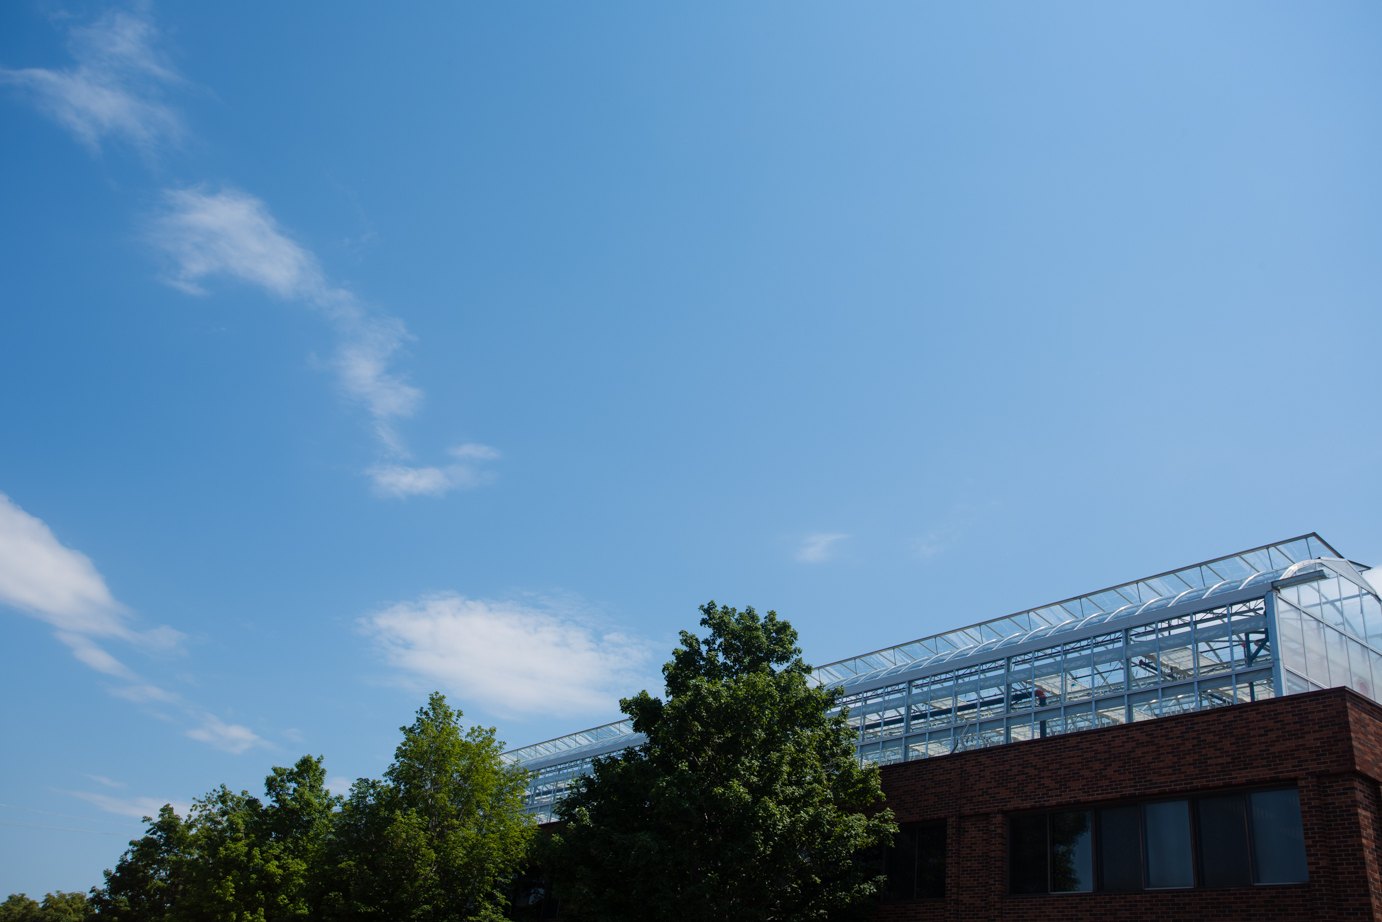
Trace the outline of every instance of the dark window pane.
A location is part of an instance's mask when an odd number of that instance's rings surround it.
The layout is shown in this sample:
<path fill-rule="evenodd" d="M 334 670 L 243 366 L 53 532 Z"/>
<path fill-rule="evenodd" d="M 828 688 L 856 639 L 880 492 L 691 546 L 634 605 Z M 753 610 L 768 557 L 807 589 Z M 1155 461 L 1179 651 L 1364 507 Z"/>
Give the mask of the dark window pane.
<path fill-rule="evenodd" d="M 1262 884 L 1304 882 L 1308 879 L 1301 818 L 1297 790 L 1293 788 L 1273 791 L 1255 792 L 1249 795 L 1251 810 L 1253 852 L 1255 868 L 1255 881 Z"/>
<path fill-rule="evenodd" d="M 893 845 L 886 853 L 886 870 L 888 881 L 888 900 L 909 900 L 915 898 L 917 862 L 917 833 L 915 829 L 904 829 L 895 837 Z"/>
<path fill-rule="evenodd" d="M 1044 893 L 1048 891 L 1047 870 L 1047 828 L 1046 815 L 1017 816 L 1011 819 L 1010 885 L 1012 893 Z"/>
<path fill-rule="evenodd" d="M 1086 811 L 1051 814 L 1051 892 L 1089 891 L 1093 889 L 1093 858 L 1091 813 Z"/>
<path fill-rule="evenodd" d="M 945 894 L 946 862 L 946 826 L 938 824 L 917 829 L 916 898 L 943 898 Z"/>
<path fill-rule="evenodd" d="M 1145 842 L 1146 884 L 1148 888 L 1188 888 L 1194 885 L 1188 801 L 1178 800 L 1143 805 L 1143 813 Z"/>
<path fill-rule="evenodd" d="M 1103 890 L 1138 890 L 1142 888 L 1142 861 L 1140 819 L 1140 809 L 1136 806 L 1107 808 L 1099 811 L 1100 831 L 1100 858 Z"/>
<path fill-rule="evenodd" d="M 1201 798 L 1198 802 L 1201 859 L 1204 885 L 1208 887 L 1230 887 L 1247 886 L 1251 884 L 1244 798 L 1241 794 Z"/>

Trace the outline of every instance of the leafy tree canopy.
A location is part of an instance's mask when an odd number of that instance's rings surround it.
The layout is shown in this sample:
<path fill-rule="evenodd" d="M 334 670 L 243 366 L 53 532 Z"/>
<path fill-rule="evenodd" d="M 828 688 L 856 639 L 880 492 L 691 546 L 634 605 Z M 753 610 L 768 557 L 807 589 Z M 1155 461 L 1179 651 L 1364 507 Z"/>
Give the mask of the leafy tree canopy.
<path fill-rule="evenodd" d="M 334 885 L 323 906 L 326 917 L 353 920 L 440 922 L 502 919 L 512 877 L 523 865 L 534 824 L 522 811 L 527 774 L 500 759 L 502 748 L 492 728 L 460 729 L 461 713 L 447 706 L 444 696 L 434 693 L 411 726 L 400 728 L 405 736 L 383 781 L 362 780 L 354 786 L 342 810 L 328 860 Z"/>
<path fill-rule="evenodd" d="M 359 779 L 345 799 L 326 790 L 324 760 L 306 755 L 290 768 L 275 767 L 265 781 L 264 799 L 221 787 L 195 802 L 185 821 L 168 805 L 148 825 L 146 836 L 134 841 L 89 900 L 96 918 L 124 922 L 364 922 L 450 922 L 501 919 L 509 882 L 523 868 L 532 821 L 522 813 L 525 773 L 503 763 L 493 729 L 461 729 L 461 714 L 435 693 L 409 727 L 383 780 Z M 29 922 L 32 900 L 19 896 L 0 907 L 0 922 Z M 42 915 L 32 919 L 57 922 L 67 916 Z"/>
<path fill-rule="evenodd" d="M 889 811 L 876 809 L 883 799 L 876 767 L 860 767 L 844 714 L 833 714 L 839 693 L 812 686 L 791 625 L 774 614 L 718 607 L 713 601 L 701 607 L 704 638 L 682 631 L 681 643 L 664 669 L 666 701 L 643 692 L 620 703 L 647 743 L 599 761 L 557 809 L 565 824 L 544 846 L 543 859 L 562 898 L 562 917 L 593 922 L 683 920 L 694 922 L 802 922 L 855 917 L 866 913 L 881 884 L 876 867 L 860 859 L 860 852 L 887 843 L 896 829 Z"/>
<path fill-rule="evenodd" d="M 11 894 L 0 906 L 0 922 L 85 922 L 92 917 L 92 908 L 88 905 L 85 895 L 79 892 L 56 891 L 46 895 L 41 903 L 31 899 L 25 894 Z"/>

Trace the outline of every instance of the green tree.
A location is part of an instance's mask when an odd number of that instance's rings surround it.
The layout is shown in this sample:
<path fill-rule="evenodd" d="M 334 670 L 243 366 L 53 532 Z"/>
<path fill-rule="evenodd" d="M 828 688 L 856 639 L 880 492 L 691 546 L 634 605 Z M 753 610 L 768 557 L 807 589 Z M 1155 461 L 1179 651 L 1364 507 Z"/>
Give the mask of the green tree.
<path fill-rule="evenodd" d="M 223 786 L 195 803 L 188 819 L 192 842 L 192 859 L 184 865 L 182 898 L 170 917 L 181 922 L 283 922 L 312 917 L 321 858 L 332 827 L 333 812 L 342 799 L 327 792 L 323 759 L 304 755 L 292 768 L 275 767 L 265 781 L 266 802 L 244 792 L 234 793 Z"/>
<path fill-rule="evenodd" d="M 126 851 L 113 871 L 106 871 L 106 886 L 92 892 L 91 902 L 99 917 L 122 922 L 282 922 L 312 917 L 322 856 L 339 800 L 326 790 L 322 759 L 304 755 L 292 768 L 275 767 L 266 780 L 267 803 L 242 791 L 237 794 L 222 786 L 194 803 L 185 823 L 168 805 L 150 822 L 149 833 Z"/>
<path fill-rule="evenodd" d="M 667 701 L 643 693 L 620 702 L 645 744 L 600 760 L 557 809 L 564 826 L 548 840 L 541 856 L 561 898 L 562 918 L 608 922 L 800 922 L 857 917 L 867 912 L 881 885 L 876 864 L 860 859 L 861 852 L 887 844 L 896 830 L 890 810 L 878 809 L 882 794 L 876 767 L 860 768 L 845 715 L 829 713 L 838 705 L 839 693 L 812 686 L 791 625 L 771 612 L 761 619 L 753 609 L 720 608 L 713 601 L 701 607 L 704 640 L 686 631 L 664 670 Z"/>
<path fill-rule="evenodd" d="M 444 696 L 434 692 L 411 726 L 400 728 L 405 735 L 383 780 L 360 779 L 353 787 L 338 817 L 328 860 L 334 880 L 324 903 L 325 917 L 343 920 L 442 922 L 503 919 L 509 883 L 523 865 L 534 824 L 522 811 L 526 774 L 503 761 L 493 728 L 461 729 L 461 712 L 448 706 Z"/>
<path fill-rule="evenodd" d="M 41 902 L 28 898 L 26 894 L 11 894 L 0 906 L 0 922 L 83 922 L 92 917 L 90 908 L 84 893 L 55 891 L 46 895 Z"/>
<path fill-rule="evenodd" d="M 149 829 L 142 838 L 131 842 L 114 869 L 104 871 L 105 885 L 91 891 L 90 902 L 99 917 L 126 922 L 160 922 L 171 917 L 171 912 L 181 893 L 185 867 L 191 852 L 191 834 L 187 826 L 170 805 L 164 805 L 156 818 L 144 817 Z"/>

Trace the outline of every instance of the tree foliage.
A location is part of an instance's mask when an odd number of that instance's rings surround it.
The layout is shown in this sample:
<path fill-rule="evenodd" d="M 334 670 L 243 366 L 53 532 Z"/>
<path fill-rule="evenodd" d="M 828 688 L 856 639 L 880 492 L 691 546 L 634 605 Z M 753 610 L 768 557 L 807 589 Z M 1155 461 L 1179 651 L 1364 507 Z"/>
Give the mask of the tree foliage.
<path fill-rule="evenodd" d="M 803 922 L 854 917 L 866 913 L 881 883 L 876 866 L 860 859 L 860 852 L 886 844 L 896 829 L 889 811 L 876 809 L 883 799 L 876 767 L 860 768 L 844 715 L 831 715 L 839 693 L 812 686 L 791 625 L 771 611 L 761 618 L 753 609 L 720 608 L 713 601 L 701 607 L 704 639 L 682 631 L 681 643 L 664 669 L 666 701 L 645 692 L 620 702 L 647 743 L 599 761 L 557 809 L 566 826 L 547 840 L 542 858 L 562 898 L 562 917 L 594 922 L 684 920 L 692 922 Z"/>
<path fill-rule="evenodd" d="M 502 762 L 494 730 L 475 727 L 461 733 L 458 713 L 450 708 L 441 694 L 433 694 L 411 727 L 400 728 L 405 736 L 382 782 L 363 781 L 355 785 L 340 814 L 330 852 L 334 888 L 323 907 L 326 917 L 353 920 L 416 920 L 430 922 L 502 919 L 510 882 L 523 863 L 534 825 L 522 812 L 526 774 Z"/>
<path fill-rule="evenodd" d="M 92 917 L 92 909 L 83 893 L 56 891 L 44 896 L 41 902 L 28 898 L 26 894 L 11 894 L 0 906 L 0 922 L 85 922 Z"/>
<path fill-rule="evenodd" d="M 265 781 L 264 799 L 221 787 L 195 802 L 185 820 L 167 805 L 106 875 L 104 886 L 92 890 L 90 906 L 96 918 L 125 922 L 290 922 L 294 920 L 455 922 L 501 918 L 508 882 L 522 866 L 533 823 L 522 812 L 525 773 L 502 762 L 493 729 L 461 729 L 461 714 L 435 693 L 409 727 L 383 780 L 359 779 L 345 798 L 329 793 L 322 759 L 304 755 L 292 768 L 275 767 Z"/>

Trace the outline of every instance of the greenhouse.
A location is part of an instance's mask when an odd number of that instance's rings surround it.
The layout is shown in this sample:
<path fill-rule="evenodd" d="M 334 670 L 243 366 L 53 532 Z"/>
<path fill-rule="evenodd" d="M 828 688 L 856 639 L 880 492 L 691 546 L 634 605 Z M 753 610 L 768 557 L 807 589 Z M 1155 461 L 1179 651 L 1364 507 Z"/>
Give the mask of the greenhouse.
<path fill-rule="evenodd" d="M 1375 680 L 1382 683 L 1382 601 L 1363 575 L 1368 568 L 1345 558 L 1316 534 L 1309 534 L 822 666 L 812 673 L 821 685 L 840 688 L 862 761 L 890 764 L 1219 707 L 1343 685 L 1377 701 Z M 592 760 L 642 742 L 625 720 L 512 751 L 505 757 L 531 771 L 527 810 L 541 822 L 551 821 L 554 805 L 575 779 L 588 772 Z"/>

